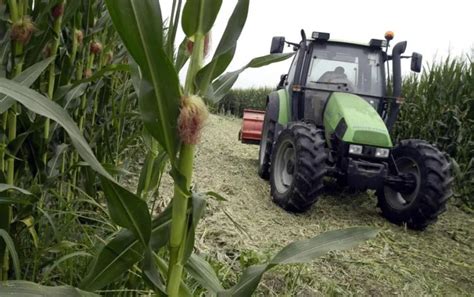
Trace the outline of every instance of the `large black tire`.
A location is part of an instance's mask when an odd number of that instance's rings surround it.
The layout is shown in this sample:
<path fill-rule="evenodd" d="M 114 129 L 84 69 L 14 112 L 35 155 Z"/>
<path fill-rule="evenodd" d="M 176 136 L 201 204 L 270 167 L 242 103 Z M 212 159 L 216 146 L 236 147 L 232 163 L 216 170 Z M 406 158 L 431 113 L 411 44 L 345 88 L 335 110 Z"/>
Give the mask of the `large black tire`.
<path fill-rule="evenodd" d="M 325 143 L 323 131 L 310 124 L 304 123 L 293 123 L 281 132 L 276 142 L 272 156 L 272 162 L 270 178 L 271 189 L 271 193 L 273 201 L 285 210 L 293 212 L 303 212 L 309 209 L 318 199 L 323 189 L 323 179 L 327 171 L 327 153 L 325 149 Z"/>
<path fill-rule="evenodd" d="M 271 100 L 267 105 L 265 114 L 263 127 L 262 136 L 260 143 L 259 154 L 259 159 L 258 174 L 261 178 L 265 180 L 269 180 L 270 174 L 270 167 L 271 157 L 276 131 L 276 123 L 278 115 L 278 106 L 276 100 Z"/>
<path fill-rule="evenodd" d="M 438 216 L 446 210 L 446 203 L 448 199 L 452 194 L 451 187 L 452 181 L 451 162 L 436 148 L 427 142 L 422 140 L 411 139 L 402 141 L 399 145 L 392 150 L 392 154 L 396 163 L 400 173 L 412 173 L 416 178 L 416 188 L 410 193 L 399 193 L 387 186 L 377 192 L 378 200 L 378 205 L 382 211 L 382 215 L 390 221 L 398 225 L 405 224 L 411 229 L 422 230 L 437 220 Z"/>

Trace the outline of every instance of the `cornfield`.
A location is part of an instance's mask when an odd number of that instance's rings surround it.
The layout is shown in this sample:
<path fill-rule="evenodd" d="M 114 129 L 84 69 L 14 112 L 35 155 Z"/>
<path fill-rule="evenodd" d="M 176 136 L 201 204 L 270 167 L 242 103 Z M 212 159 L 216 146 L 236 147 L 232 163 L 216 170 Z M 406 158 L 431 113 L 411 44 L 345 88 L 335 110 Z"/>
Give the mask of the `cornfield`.
<path fill-rule="evenodd" d="M 83 295 L 88 291 L 114 296 L 118 294 L 184 296 L 204 293 L 221 296 L 249 296 L 257 287 L 264 273 L 276 265 L 307 262 L 331 250 L 346 249 L 376 236 L 376 229 L 360 227 L 334 231 L 289 245 L 266 264 L 249 267 L 233 287 L 224 289 L 210 264 L 194 252 L 195 228 L 204 212 L 207 197 L 225 200 L 216 192 L 198 193 L 193 185 L 194 151 L 208 111 L 204 101 L 216 103 L 225 96 L 243 70 L 263 66 L 290 58 L 293 54 L 275 54 L 255 58 L 238 70 L 224 73 L 232 59 L 248 13 L 249 0 L 238 0 L 213 57 L 205 64 L 209 35 L 223 0 L 174 0 L 168 18 L 163 18 L 159 0 L 122 0 L 48 1 L 11 0 L 0 2 L 0 76 L 1 146 L 0 157 L 0 294 L 48 294 Z M 174 190 L 171 203 L 159 213 L 155 213 L 161 179 L 169 167 Z M 131 159 L 141 154 L 145 155 L 142 168 L 133 168 Z M 138 185 L 130 185 L 125 178 L 131 174 L 139 176 Z M 185 81 L 180 83 L 178 74 L 186 63 L 188 67 Z M 186 37 L 181 43 L 174 42 L 180 27 Z M 44 287 L 65 284 L 69 287 Z"/>
<path fill-rule="evenodd" d="M 86 138 L 98 160 L 110 171 L 122 172 L 128 149 L 138 143 L 143 127 L 135 111 L 139 102 L 133 90 L 129 74 L 126 70 L 127 55 L 102 3 L 90 1 L 35 1 L 14 0 L 1 4 L 1 76 L 37 91 L 60 106 L 71 115 L 79 130 Z M 102 213 L 103 207 L 97 199 L 100 195 L 95 176 L 80 158 L 65 130 L 57 124 L 36 114 L 36 109 L 29 110 L 3 94 L 1 104 L 1 131 L 0 182 L 9 186 L 4 187 L 0 205 L 0 228 L 11 234 L 18 247 L 19 258 L 24 259 L 22 273 L 36 282 L 46 277 L 53 284 L 57 277 L 44 270 L 45 265 L 60 256 L 68 256 L 79 271 L 85 271 L 84 258 L 92 256 L 86 251 L 77 252 L 68 242 L 83 241 L 90 236 L 89 231 L 99 227 L 99 231 L 108 232 L 115 230 L 99 222 L 108 218 Z M 8 278 L 8 259 L 5 242 L 0 241 L 0 255 L 5 255 L 0 276 L 4 280 Z M 77 274 L 65 273 L 64 277 L 76 282 Z M 89 238 L 91 244 L 98 242 Z M 84 221 L 96 222 L 88 225 Z M 76 234 L 74 241 L 70 234 Z"/>
<path fill-rule="evenodd" d="M 231 114 L 240 117 L 243 115 L 243 110 L 247 108 L 261 110 L 265 110 L 266 104 L 266 100 L 268 95 L 273 89 L 268 87 L 267 88 L 263 88 L 243 89 L 233 89 L 219 102 L 215 108 L 219 112 L 225 114 Z"/>

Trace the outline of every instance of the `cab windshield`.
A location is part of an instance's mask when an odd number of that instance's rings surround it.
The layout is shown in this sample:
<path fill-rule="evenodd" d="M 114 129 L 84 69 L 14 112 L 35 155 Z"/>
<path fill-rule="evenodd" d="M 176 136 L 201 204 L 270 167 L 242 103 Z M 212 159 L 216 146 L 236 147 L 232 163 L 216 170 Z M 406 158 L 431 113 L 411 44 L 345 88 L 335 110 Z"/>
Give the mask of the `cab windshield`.
<path fill-rule="evenodd" d="M 313 43 L 312 60 L 308 71 L 307 86 L 330 91 L 345 91 L 365 95 L 380 97 L 384 95 L 384 87 L 385 83 L 383 73 L 383 64 L 382 51 L 363 46 L 325 43 Z"/>

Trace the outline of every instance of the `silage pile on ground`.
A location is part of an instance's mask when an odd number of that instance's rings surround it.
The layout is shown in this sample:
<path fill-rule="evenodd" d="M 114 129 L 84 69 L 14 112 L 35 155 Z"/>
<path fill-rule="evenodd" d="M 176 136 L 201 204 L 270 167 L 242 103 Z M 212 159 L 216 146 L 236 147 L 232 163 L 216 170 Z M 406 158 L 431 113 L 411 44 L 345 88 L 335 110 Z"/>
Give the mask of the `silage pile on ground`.
<path fill-rule="evenodd" d="M 200 191 L 215 191 L 225 196 L 228 201 L 219 203 L 211 200 L 206 216 L 201 222 L 196 240 L 199 252 L 212 261 L 221 279 L 228 285 L 236 281 L 243 266 L 263 261 L 291 241 L 312 237 L 325 231 L 354 226 L 376 226 L 382 230 L 378 238 L 350 251 L 332 254 L 311 264 L 281 267 L 268 273 L 259 289 L 259 294 L 270 296 L 294 295 L 305 296 L 314 296 L 330 294 L 399 295 L 419 296 L 429 294 L 454 295 L 469 295 L 474 289 L 473 217 L 451 206 L 435 225 L 423 232 L 413 232 L 386 222 L 378 213 L 374 196 L 369 194 L 351 195 L 338 192 L 323 197 L 311 211 L 301 215 L 288 214 L 271 202 L 268 183 L 259 178 L 257 172 L 258 146 L 240 144 L 237 138 L 241 123 L 240 119 L 219 116 L 211 116 L 198 149 L 194 182 Z M 166 181 L 162 190 L 163 197 L 171 193 Z"/>

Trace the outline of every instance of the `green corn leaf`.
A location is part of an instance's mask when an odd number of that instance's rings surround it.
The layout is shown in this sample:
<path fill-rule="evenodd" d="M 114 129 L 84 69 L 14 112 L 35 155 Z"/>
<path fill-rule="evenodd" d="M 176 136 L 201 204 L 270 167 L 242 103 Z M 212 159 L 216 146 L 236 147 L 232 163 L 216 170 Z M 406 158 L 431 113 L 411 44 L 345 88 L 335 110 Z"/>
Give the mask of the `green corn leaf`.
<path fill-rule="evenodd" d="M 101 249 L 91 265 L 88 273 L 82 281 L 79 287 L 84 290 L 93 291 L 101 289 L 119 277 L 136 263 L 142 259 L 144 250 L 143 245 L 140 244 L 133 234 L 127 230 L 123 230 Z"/>
<path fill-rule="evenodd" d="M 197 34 L 203 36 L 208 33 L 211 29 L 219 12 L 223 0 L 187 0 L 184 6 L 182 16 L 182 28 L 187 37 L 191 37 Z"/>
<path fill-rule="evenodd" d="M 149 213 L 147 204 L 137 196 L 109 179 L 101 177 L 101 184 L 102 184 L 108 207 L 109 212 L 112 219 L 118 225 L 123 226 L 131 230 L 144 246 L 147 246 L 151 235 L 151 218 Z"/>
<path fill-rule="evenodd" d="M 85 292 L 70 286 L 61 286 L 55 287 L 43 286 L 32 282 L 24 281 L 8 281 L 6 282 L 0 282 L 0 296 L 24 297 L 25 296 L 37 296 L 60 297 L 99 297 L 99 295 L 88 292 Z"/>
<path fill-rule="evenodd" d="M 21 279 L 21 276 L 20 263 L 18 255 L 16 251 L 15 246 L 12 239 L 8 233 L 8 232 L 3 229 L 0 229 L 0 240 L 3 240 L 10 254 L 12 260 L 16 278 L 17 280 Z"/>
<path fill-rule="evenodd" d="M 162 20 L 159 0 L 107 0 L 106 4 L 113 22 L 125 45 L 133 58 L 140 68 L 140 73 L 134 73 L 136 90 L 138 94 L 141 113 L 145 126 L 152 136 L 158 141 L 168 154 L 172 163 L 175 162 L 178 144 L 176 129 L 176 124 L 181 96 L 178 77 L 173 65 L 163 49 Z"/>
<path fill-rule="evenodd" d="M 248 13 L 249 0 L 239 0 L 236 5 L 227 25 L 222 37 L 211 61 L 202 69 L 196 74 L 196 82 L 202 94 L 206 94 L 209 83 L 224 72 L 232 60 L 235 52 L 237 43 L 246 21 Z"/>
<path fill-rule="evenodd" d="M 13 81 L 17 82 L 24 86 L 28 87 L 32 85 L 49 65 L 55 60 L 55 57 L 50 57 L 39 62 L 31 66 L 25 70 L 13 79 Z M 0 94 L 0 113 L 4 113 L 12 106 L 15 101 L 11 98 L 4 94 Z"/>
<path fill-rule="evenodd" d="M 76 94 L 87 87 L 90 83 L 98 80 L 106 76 L 116 72 L 130 72 L 130 66 L 125 64 L 114 64 L 112 65 L 108 65 L 104 67 L 100 70 L 94 73 L 91 77 L 82 79 L 77 81 L 73 83 L 58 87 L 54 95 L 54 101 L 60 101 L 64 96 L 68 96 L 73 97 L 70 99 L 76 98 Z M 66 99 L 65 101 L 67 102 L 71 101 Z"/>
<path fill-rule="evenodd" d="M 144 193 L 150 192 L 156 189 L 160 184 L 161 178 L 163 174 L 168 158 L 167 154 L 163 150 L 156 155 L 153 151 L 148 153 L 143 164 L 138 183 L 137 190 L 137 195 L 140 196 Z"/>
<path fill-rule="evenodd" d="M 187 45 L 188 39 L 186 38 L 184 38 L 180 45 L 179 45 L 176 57 L 175 64 L 176 71 L 179 72 L 187 62 L 188 61 L 190 56 L 188 53 L 187 49 Z"/>
<path fill-rule="evenodd" d="M 68 260 L 69 259 L 77 257 L 91 257 L 93 256 L 89 253 L 82 251 L 77 251 L 69 254 L 67 254 L 63 256 L 57 260 L 54 261 L 52 265 L 47 268 L 43 273 L 43 282 L 47 281 L 50 273 L 63 262 Z"/>
<path fill-rule="evenodd" d="M 270 261 L 270 265 L 296 264 L 301 263 L 305 263 L 311 261 L 315 258 L 320 257 L 326 254 L 330 251 L 344 250 L 352 248 L 369 239 L 374 238 L 380 232 L 376 229 L 369 227 L 353 227 L 345 229 L 327 232 L 310 239 L 294 242 L 288 245 L 284 248 Z"/>
<path fill-rule="evenodd" d="M 54 156 L 48 161 L 48 165 L 49 169 L 48 178 L 52 178 L 52 177 L 57 175 L 60 171 L 55 168 L 59 167 L 61 157 L 62 157 L 67 150 L 68 146 L 67 144 L 63 143 L 62 144 L 56 145 L 54 149 Z"/>
<path fill-rule="evenodd" d="M 197 254 L 192 254 L 189 258 L 185 268 L 188 273 L 201 285 L 205 288 L 212 292 L 216 292 L 223 291 L 224 289 L 221 284 L 215 272 L 210 264 L 202 258 L 196 255 Z"/>
<path fill-rule="evenodd" d="M 191 220 L 190 224 L 188 228 L 187 237 L 185 244 L 184 250 L 183 263 L 186 263 L 187 260 L 191 255 L 194 249 L 195 237 L 195 231 L 199 222 L 203 215 L 205 210 L 206 204 L 205 195 L 193 193 L 191 197 L 191 210 L 192 208 L 191 216 Z"/>
<path fill-rule="evenodd" d="M 143 275 L 150 287 L 154 289 L 157 294 L 162 293 L 166 293 L 166 288 L 163 281 L 158 269 L 156 257 L 154 253 L 150 247 L 146 249 L 144 256 L 144 260 L 142 262 L 142 267 Z"/>
<path fill-rule="evenodd" d="M 81 96 L 85 93 L 89 84 L 88 83 L 84 83 L 80 84 L 75 87 L 65 94 L 64 99 L 65 104 L 63 105 L 64 109 L 67 109 L 72 101 L 73 100 L 80 97 Z"/>
<path fill-rule="evenodd" d="M 30 234 L 32 238 L 34 247 L 37 248 L 39 247 L 39 237 L 36 231 L 35 226 L 35 222 L 34 217 L 30 215 L 30 216 L 24 218 L 19 221 L 24 224 Z"/>
<path fill-rule="evenodd" d="M 114 73 L 117 72 L 130 72 L 131 70 L 129 65 L 123 64 L 111 64 L 113 65 L 109 65 L 105 66 L 100 70 L 96 72 L 90 77 L 79 80 L 70 85 L 67 85 L 73 88 L 74 88 L 81 84 L 92 82 L 96 81 L 104 77 Z"/>
<path fill-rule="evenodd" d="M 32 195 L 32 193 L 22 188 L 21 188 L 11 185 L 0 183 L 0 192 L 2 192 L 12 190 L 19 192 L 22 194 L 27 195 Z"/>
<path fill-rule="evenodd" d="M 102 248 L 95 259 L 91 264 L 89 271 L 79 287 L 85 290 L 92 291 L 100 289 L 111 283 L 118 278 L 135 264 L 143 259 L 145 249 L 136 238 L 129 230 L 122 230 Z M 171 220 L 171 207 L 169 207 L 152 221 L 152 233 L 150 241 L 150 245 L 153 251 L 157 251 L 168 243 Z"/>
<path fill-rule="evenodd" d="M 60 94 L 60 99 L 64 98 L 64 103 L 63 101 L 61 105 L 62 105 L 64 109 L 67 109 L 73 100 L 80 97 L 81 96 L 86 92 L 87 88 L 89 85 L 89 83 L 82 83 L 71 89 L 68 88 L 68 92 L 64 94 Z M 54 126 L 51 131 L 51 135 L 53 135 L 54 131 L 58 128 L 58 123 L 55 123 Z M 56 103 L 57 102 L 57 98 L 55 98 Z"/>
<path fill-rule="evenodd" d="M 225 201 L 229 201 L 220 194 L 216 192 L 210 191 L 206 192 L 204 194 L 209 197 L 217 201 L 221 201 L 219 202 Z"/>
<path fill-rule="evenodd" d="M 259 57 L 252 59 L 247 65 L 236 71 L 226 73 L 221 76 L 214 81 L 206 94 L 207 98 L 212 100 L 215 103 L 219 102 L 229 91 L 237 80 L 239 76 L 245 69 L 250 68 L 257 68 L 265 66 L 274 63 L 283 61 L 293 56 L 295 53 L 284 53 L 282 54 L 272 54 Z"/>
<path fill-rule="evenodd" d="M 245 270 L 242 276 L 237 284 L 229 290 L 218 292 L 218 296 L 251 296 L 256 289 L 264 273 L 268 270 L 277 265 L 287 264 L 306 263 L 324 255 L 328 252 L 348 249 L 354 247 L 367 240 L 375 237 L 378 233 L 377 229 L 366 227 L 355 227 L 351 228 L 327 232 L 310 239 L 293 242 L 284 248 L 271 260 L 266 264 L 251 266 Z"/>

